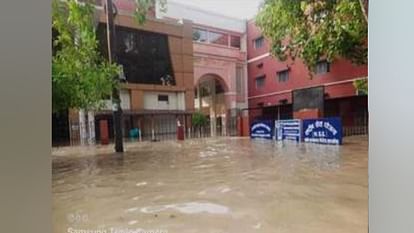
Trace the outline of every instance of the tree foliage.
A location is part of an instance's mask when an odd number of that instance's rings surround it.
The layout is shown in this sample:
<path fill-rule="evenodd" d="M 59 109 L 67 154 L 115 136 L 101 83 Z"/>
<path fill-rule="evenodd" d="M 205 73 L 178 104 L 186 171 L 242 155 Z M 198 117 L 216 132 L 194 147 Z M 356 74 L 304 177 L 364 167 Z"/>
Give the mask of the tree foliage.
<path fill-rule="evenodd" d="M 203 114 L 200 112 L 195 112 L 192 117 L 192 120 L 193 126 L 200 128 L 204 126 L 208 123 L 207 117 Z"/>
<path fill-rule="evenodd" d="M 57 112 L 71 108 L 98 109 L 102 106 L 102 99 L 111 95 L 112 89 L 118 87 L 118 82 L 113 78 L 120 73 L 120 68 L 118 65 L 109 63 L 99 52 L 98 43 L 94 19 L 95 9 L 91 0 L 82 1 L 81 5 L 75 0 L 53 0 L 52 5 L 52 28 L 58 34 L 52 41 L 53 46 L 52 69 L 52 100 L 53 112 Z M 134 14 L 137 24 L 144 24 L 148 11 L 154 8 L 157 1 L 160 3 L 161 10 L 165 10 L 166 0 L 139 0 L 135 0 L 136 6 Z"/>
<path fill-rule="evenodd" d="M 356 64 L 367 64 L 367 24 L 365 8 L 361 6 L 363 0 L 265 0 L 256 19 L 256 23 L 261 29 L 263 33 L 271 42 L 271 51 L 279 60 L 284 61 L 290 58 L 294 62 L 296 58 L 300 58 L 307 67 L 311 77 L 316 65 L 321 58 L 326 58 L 330 63 L 337 57 L 342 57 L 350 60 Z"/>
<path fill-rule="evenodd" d="M 118 74 L 120 70 L 118 66 L 114 64 L 110 64 L 99 52 L 98 43 L 94 21 L 94 6 L 88 3 L 80 4 L 73 0 L 63 1 L 57 0 L 53 0 L 52 4 L 52 26 L 57 34 L 53 41 L 54 54 L 52 58 L 52 101 L 53 111 L 57 112 L 71 108 L 96 109 L 101 107 L 102 99 L 111 95 L 113 88 L 118 85 L 114 78 Z"/>
<path fill-rule="evenodd" d="M 368 80 L 366 79 L 359 79 L 361 80 L 357 80 L 354 82 L 354 86 L 355 86 L 357 90 L 361 91 L 363 93 L 367 94 L 368 88 Z"/>
<path fill-rule="evenodd" d="M 135 19 L 138 24 L 143 24 L 146 20 L 148 11 L 149 11 L 152 9 L 154 9 L 157 2 L 160 4 L 160 9 L 164 11 L 165 11 L 166 7 L 166 1 L 168 0 L 135 0 L 136 7 L 134 13 Z"/>

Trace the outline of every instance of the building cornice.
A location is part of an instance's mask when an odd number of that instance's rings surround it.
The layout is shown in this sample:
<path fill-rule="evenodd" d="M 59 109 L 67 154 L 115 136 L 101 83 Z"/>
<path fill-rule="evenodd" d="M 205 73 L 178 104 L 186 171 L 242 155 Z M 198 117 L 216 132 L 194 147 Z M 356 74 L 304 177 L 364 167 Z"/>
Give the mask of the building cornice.
<path fill-rule="evenodd" d="M 262 59 L 263 59 L 267 57 L 272 55 L 268 52 L 268 53 L 263 54 L 255 57 L 248 60 L 247 59 L 247 63 L 251 63 L 259 60 Z"/>

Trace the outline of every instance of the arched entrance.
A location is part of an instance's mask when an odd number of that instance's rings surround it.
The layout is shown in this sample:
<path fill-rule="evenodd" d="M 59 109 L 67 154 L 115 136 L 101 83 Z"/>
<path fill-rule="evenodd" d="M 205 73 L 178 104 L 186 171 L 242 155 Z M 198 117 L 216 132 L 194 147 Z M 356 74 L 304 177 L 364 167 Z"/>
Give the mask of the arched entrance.
<path fill-rule="evenodd" d="M 195 108 L 199 111 L 206 115 L 209 119 L 211 136 L 222 136 L 226 135 L 227 108 L 226 103 L 226 94 L 229 90 L 227 85 L 221 77 L 215 74 L 205 74 L 199 78 L 196 84 L 195 89 Z"/>

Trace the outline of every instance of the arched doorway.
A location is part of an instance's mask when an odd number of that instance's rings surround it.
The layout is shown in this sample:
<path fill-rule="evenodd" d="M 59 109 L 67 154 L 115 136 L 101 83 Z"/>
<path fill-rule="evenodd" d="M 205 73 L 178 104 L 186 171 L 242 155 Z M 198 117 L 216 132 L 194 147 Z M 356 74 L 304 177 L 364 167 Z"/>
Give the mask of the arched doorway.
<path fill-rule="evenodd" d="M 211 136 L 226 136 L 227 105 L 226 107 L 226 94 L 229 90 L 227 85 L 221 77 L 215 74 L 205 74 L 199 78 L 196 84 L 195 89 L 195 109 L 196 109 L 204 114 L 208 117 Z"/>

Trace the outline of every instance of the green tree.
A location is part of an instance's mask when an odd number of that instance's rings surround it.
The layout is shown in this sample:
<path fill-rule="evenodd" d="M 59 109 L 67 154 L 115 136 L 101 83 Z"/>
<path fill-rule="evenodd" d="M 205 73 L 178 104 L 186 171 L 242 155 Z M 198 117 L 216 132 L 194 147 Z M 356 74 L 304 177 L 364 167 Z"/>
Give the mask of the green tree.
<path fill-rule="evenodd" d="M 80 4 L 73 0 L 63 1 L 57 0 L 53 0 L 52 4 L 52 25 L 53 29 L 57 34 L 53 41 L 54 54 L 52 58 L 52 104 L 54 113 L 71 108 L 94 109 L 100 108 L 104 98 L 111 95 L 113 87 L 116 87 L 117 83 L 113 80 L 120 70 L 116 64 L 111 64 L 99 53 L 98 42 L 96 35 L 96 30 L 94 24 L 94 14 L 95 10 L 93 5 L 88 3 Z"/>
<path fill-rule="evenodd" d="M 348 59 L 356 64 L 367 64 L 367 22 L 368 18 L 366 12 L 368 1 L 360 0 L 264 0 L 259 13 L 256 18 L 256 23 L 261 29 L 263 33 L 271 41 L 271 53 L 276 56 L 279 60 L 284 61 L 289 59 L 293 62 L 299 57 L 308 68 L 310 77 L 312 77 L 316 64 L 321 58 L 326 58 L 330 63 L 337 57 L 342 57 Z M 360 84 L 355 86 L 363 88 L 368 86 L 367 85 Z M 366 81 L 360 81 L 360 83 L 366 83 Z"/>
<path fill-rule="evenodd" d="M 109 63 L 107 58 L 103 57 L 99 50 L 96 30 L 94 1 L 84 1 L 80 4 L 75 0 L 53 0 L 52 5 L 52 27 L 57 35 L 53 40 L 52 75 L 52 108 L 53 112 L 58 112 L 72 108 L 79 109 L 97 109 L 101 108 L 105 98 L 111 96 L 113 88 L 118 88 L 118 82 L 113 78 L 120 73 L 120 67 L 114 63 Z M 155 6 L 155 0 L 135 0 L 136 4 L 135 15 L 136 23 L 142 24 L 146 21 L 147 12 Z M 165 0 L 160 0 L 161 10 L 165 9 Z"/>
<path fill-rule="evenodd" d="M 138 24 L 142 24 L 145 23 L 148 11 L 154 8 L 157 2 L 159 3 L 160 9 L 161 11 L 165 11 L 166 10 L 166 6 L 167 0 L 135 0 L 136 6 L 134 13 L 135 19 Z"/>
<path fill-rule="evenodd" d="M 202 127 L 204 127 L 208 122 L 207 118 L 203 113 L 199 112 L 195 112 L 192 117 L 192 123 L 195 128 L 199 128 L 198 129 L 201 136 L 201 131 Z"/>

